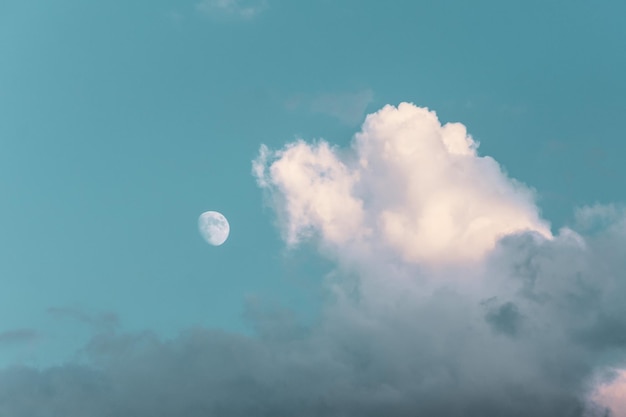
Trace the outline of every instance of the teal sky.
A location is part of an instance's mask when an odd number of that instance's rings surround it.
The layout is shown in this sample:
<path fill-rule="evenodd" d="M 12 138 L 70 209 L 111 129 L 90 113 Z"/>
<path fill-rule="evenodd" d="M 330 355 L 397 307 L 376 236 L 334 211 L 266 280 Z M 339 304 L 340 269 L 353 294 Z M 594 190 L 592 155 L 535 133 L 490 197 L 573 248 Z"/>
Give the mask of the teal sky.
<path fill-rule="evenodd" d="M 251 164 L 262 142 L 275 149 L 296 138 L 324 138 L 337 145 L 347 145 L 368 112 L 406 100 L 435 110 L 443 121 L 461 121 L 480 144 L 480 152 L 498 160 L 512 176 L 537 190 L 539 208 L 555 229 L 567 223 L 577 205 L 625 201 L 623 156 L 626 152 L 623 118 L 626 108 L 625 2 L 621 1 L 399 1 L 382 2 L 349 0 L 305 2 L 272 0 L 212 8 L 193 1 L 4 1 L 0 8 L 0 334 L 20 329 L 33 329 L 27 350 L 23 345 L 0 345 L 0 365 L 16 361 L 37 364 L 63 360 L 85 341 L 103 313 L 117 314 L 121 327 L 132 331 L 148 329 L 167 336 L 197 324 L 244 332 L 243 305 L 248 295 L 295 309 L 307 318 L 314 315 L 320 292 L 313 284 L 328 268 L 311 250 L 287 252 L 251 173 Z M 205 210 L 219 210 L 230 220 L 231 236 L 222 247 L 211 247 L 202 240 L 196 228 L 197 216 Z M 51 314 L 49 309 L 65 309 L 74 313 Z"/>

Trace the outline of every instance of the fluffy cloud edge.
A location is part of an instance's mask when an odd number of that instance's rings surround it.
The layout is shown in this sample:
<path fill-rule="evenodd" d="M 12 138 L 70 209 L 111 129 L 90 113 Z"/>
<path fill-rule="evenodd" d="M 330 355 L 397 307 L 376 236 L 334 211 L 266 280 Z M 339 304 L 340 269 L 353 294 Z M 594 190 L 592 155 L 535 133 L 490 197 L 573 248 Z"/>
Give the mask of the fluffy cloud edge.
<path fill-rule="evenodd" d="M 549 223 L 541 218 L 534 202 L 534 191 L 508 176 L 493 158 L 477 155 L 478 144 L 460 123 L 441 123 L 434 111 L 407 103 L 402 103 L 396 107 L 389 105 L 367 116 L 360 132 L 356 134 L 349 149 L 339 149 L 322 140 L 310 144 L 301 139 L 273 152 L 263 145 L 253 165 L 253 173 L 260 187 L 268 193 L 281 220 L 285 239 L 290 246 L 317 234 L 321 241 L 331 245 L 343 245 L 350 241 L 371 246 L 378 239 L 393 247 L 406 260 L 414 262 L 442 262 L 478 259 L 495 246 L 497 240 L 506 235 L 523 231 L 533 231 L 548 239 L 552 238 Z"/>

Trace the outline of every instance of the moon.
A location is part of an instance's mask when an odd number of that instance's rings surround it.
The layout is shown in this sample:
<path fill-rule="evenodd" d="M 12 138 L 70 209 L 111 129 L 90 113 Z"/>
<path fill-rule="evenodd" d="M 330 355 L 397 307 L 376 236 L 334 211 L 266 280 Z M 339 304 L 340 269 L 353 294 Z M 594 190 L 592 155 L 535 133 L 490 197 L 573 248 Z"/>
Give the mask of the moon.
<path fill-rule="evenodd" d="M 230 230 L 229 224 L 225 216 L 218 212 L 214 211 L 208 211 L 203 213 L 199 216 L 198 223 L 199 232 L 208 243 L 214 246 L 220 246 L 227 240 Z"/>

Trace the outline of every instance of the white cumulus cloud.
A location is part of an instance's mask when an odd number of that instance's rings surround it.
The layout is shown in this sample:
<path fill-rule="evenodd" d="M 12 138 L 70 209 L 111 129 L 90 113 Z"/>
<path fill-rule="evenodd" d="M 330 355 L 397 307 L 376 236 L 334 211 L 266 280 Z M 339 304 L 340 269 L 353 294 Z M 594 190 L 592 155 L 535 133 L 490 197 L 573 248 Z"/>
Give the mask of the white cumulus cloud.
<path fill-rule="evenodd" d="M 282 217 L 287 242 L 294 245 L 303 237 L 315 234 L 327 245 L 342 245 L 348 242 L 371 246 L 382 242 L 410 262 L 440 262 L 473 260 L 481 257 L 494 246 L 499 238 L 515 232 L 534 231 L 549 239 L 551 235 L 548 223 L 542 220 L 534 203 L 532 190 L 507 176 L 495 160 L 477 153 L 478 144 L 468 135 L 465 126 L 459 123 L 442 124 L 433 111 L 403 102 L 398 107 L 388 106 L 367 117 L 361 131 L 356 134 L 350 150 L 333 149 L 325 140 L 310 144 L 303 141 L 293 143 L 280 150 L 271 152 L 265 147 L 254 165 L 258 183 L 276 199 L 278 212 Z"/>

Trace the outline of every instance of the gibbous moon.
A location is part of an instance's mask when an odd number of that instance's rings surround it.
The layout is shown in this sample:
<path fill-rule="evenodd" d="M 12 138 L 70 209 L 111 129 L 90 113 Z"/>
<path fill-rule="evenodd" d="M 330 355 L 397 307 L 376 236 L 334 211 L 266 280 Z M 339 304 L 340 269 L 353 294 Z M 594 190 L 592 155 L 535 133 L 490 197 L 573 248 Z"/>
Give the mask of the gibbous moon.
<path fill-rule="evenodd" d="M 227 239 L 229 235 L 230 229 L 228 221 L 221 213 L 214 211 L 208 211 L 201 214 L 198 220 L 198 225 L 200 233 L 205 240 L 210 244 L 216 246 L 222 245 Z"/>

